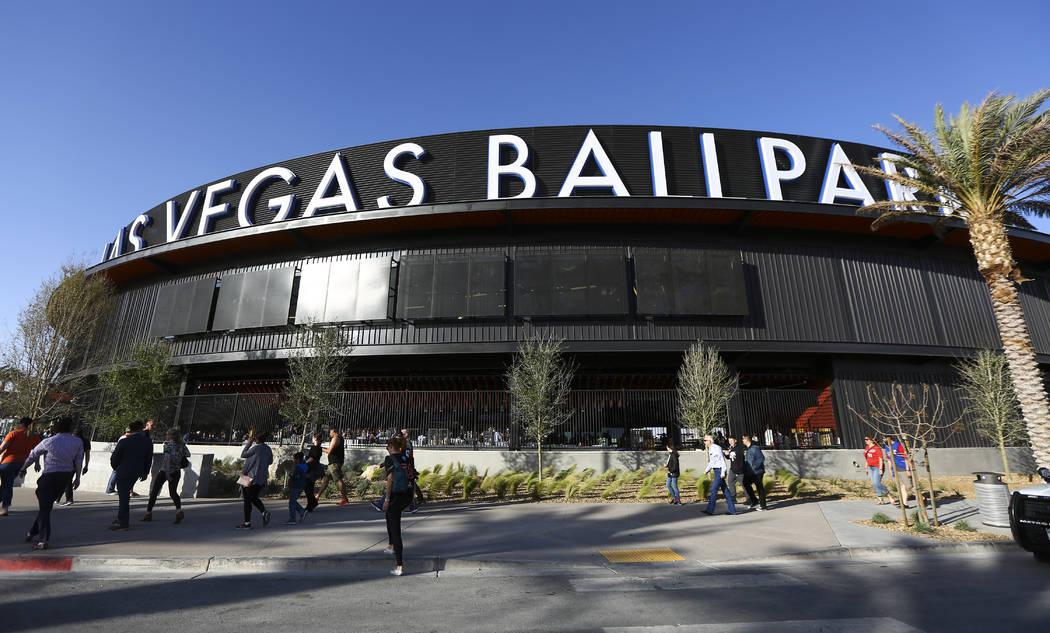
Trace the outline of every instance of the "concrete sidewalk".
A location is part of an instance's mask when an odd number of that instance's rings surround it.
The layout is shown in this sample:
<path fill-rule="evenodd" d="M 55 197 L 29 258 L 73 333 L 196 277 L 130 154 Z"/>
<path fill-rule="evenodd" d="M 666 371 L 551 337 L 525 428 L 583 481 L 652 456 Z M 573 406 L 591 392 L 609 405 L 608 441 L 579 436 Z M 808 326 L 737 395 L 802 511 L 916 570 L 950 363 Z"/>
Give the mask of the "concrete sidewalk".
<path fill-rule="evenodd" d="M 586 570 L 612 567 L 600 550 L 670 548 L 692 566 L 730 561 L 848 555 L 851 548 L 936 549 L 936 543 L 919 537 L 855 525 L 851 520 L 868 518 L 879 508 L 866 501 L 784 502 L 765 512 L 744 511 L 728 516 L 721 501 L 715 517 L 702 514 L 703 505 L 672 506 L 658 503 L 551 503 L 426 505 L 416 515 L 403 515 L 406 567 L 422 571 L 526 566 L 534 568 Z M 75 505 L 53 509 L 50 550 L 33 553 L 23 539 L 37 512 L 33 489 L 16 489 L 10 516 L 0 518 L 0 570 L 33 569 L 20 561 L 58 560 L 57 572 L 75 560 L 77 569 L 183 569 L 188 573 L 219 570 L 336 571 L 388 569 L 392 558 L 381 553 L 387 542 L 384 516 L 361 500 L 342 507 L 326 502 L 303 524 L 286 527 L 287 502 L 266 500 L 274 521 L 264 528 L 256 512 L 251 532 L 233 529 L 242 517 L 242 502 L 229 499 L 197 499 L 184 501 L 185 522 L 173 525 L 174 510 L 169 499 L 160 499 L 149 524 L 140 522 L 146 503 L 145 496 L 132 500 L 131 530 L 113 533 L 106 528 L 116 514 L 116 497 L 87 492 L 79 493 Z"/>

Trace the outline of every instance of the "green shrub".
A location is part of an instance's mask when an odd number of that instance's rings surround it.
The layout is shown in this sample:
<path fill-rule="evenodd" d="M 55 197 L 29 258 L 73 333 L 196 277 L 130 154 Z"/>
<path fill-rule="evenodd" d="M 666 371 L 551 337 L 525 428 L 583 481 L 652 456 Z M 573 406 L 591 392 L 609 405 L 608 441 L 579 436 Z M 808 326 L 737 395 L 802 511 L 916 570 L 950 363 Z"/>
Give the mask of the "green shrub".
<path fill-rule="evenodd" d="M 604 472 L 601 476 L 602 480 L 606 481 L 615 479 L 620 473 L 620 469 L 610 468 Z"/>
<path fill-rule="evenodd" d="M 466 476 L 460 469 L 445 477 L 443 492 L 446 496 L 452 495 L 456 485 L 462 482 Z"/>
<path fill-rule="evenodd" d="M 713 475 L 709 474 L 708 475 L 698 480 L 697 485 L 697 491 L 699 499 L 709 499 L 711 490 L 713 483 Z"/>
<path fill-rule="evenodd" d="M 508 485 L 507 492 L 512 495 L 516 495 L 519 487 L 531 476 L 529 474 L 521 473 L 515 473 L 508 478 Z"/>
<path fill-rule="evenodd" d="M 881 525 L 890 523 L 894 523 L 895 521 L 882 512 L 876 512 L 871 519 L 873 523 Z"/>
<path fill-rule="evenodd" d="M 468 499 L 471 494 L 480 486 L 482 480 L 476 475 L 468 475 L 463 481 L 463 499 Z"/>
<path fill-rule="evenodd" d="M 954 529 L 965 532 L 976 532 L 975 528 L 971 527 L 965 520 L 960 520 L 953 524 Z"/>
<path fill-rule="evenodd" d="M 498 500 L 502 501 L 505 499 L 509 485 L 509 478 L 501 477 L 497 477 L 493 483 L 493 491 Z"/>
<path fill-rule="evenodd" d="M 618 477 L 611 482 L 601 493 L 600 498 L 604 500 L 608 500 L 613 495 L 617 493 L 624 483 L 624 478 Z"/>
<path fill-rule="evenodd" d="M 930 526 L 926 523 L 917 522 L 913 524 L 912 529 L 915 532 L 921 534 L 934 534 L 935 530 Z"/>
<path fill-rule="evenodd" d="M 802 481 L 799 477 L 793 476 L 786 482 L 787 493 L 792 497 L 797 497 L 801 489 Z"/>
<path fill-rule="evenodd" d="M 774 477 L 779 481 L 783 481 L 789 478 L 794 476 L 791 472 L 783 468 L 779 468 L 774 471 Z"/>
<path fill-rule="evenodd" d="M 778 483 L 776 479 L 772 478 L 764 478 L 763 482 L 763 486 L 765 490 L 767 497 L 770 495 Z"/>
<path fill-rule="evenodd" d="M 371 487 L 372 483 L 370 480 L 363 478 L 356 479 L 356 484 L 354 488 L 354 493 L 357 498 L 365 499 Z M 385 485 L 384 490 L 385 492 Z"/>
<path fill-rule="evenodd" d="M 435 475 L 436 476 L 431 477 L 428 483 L 427 490 L 430 495 L 433 496 L 437 494 L 442 493 L 445 487 L 447 475 Z"/>
<path fill-rule="evenodd" d="M 372 496 L 382 496 L 386 491 L 386 486 L 385 482 L 371 482 L 369 491 Z"/>
<path fill-rule="evenodd" d="M 439 464 L 434 467 L 433 472 L 436 475 L 441 473 L 443 466 L 444 465 Z"/>
<path fill-rule="evenodd" d="M 603 482 L 603 478 L 597 475 L 593 475 L 578 485 L 578 495 L 582 496 L 583 495 L 590 494 L 597 486 L 599 484 Z"/>

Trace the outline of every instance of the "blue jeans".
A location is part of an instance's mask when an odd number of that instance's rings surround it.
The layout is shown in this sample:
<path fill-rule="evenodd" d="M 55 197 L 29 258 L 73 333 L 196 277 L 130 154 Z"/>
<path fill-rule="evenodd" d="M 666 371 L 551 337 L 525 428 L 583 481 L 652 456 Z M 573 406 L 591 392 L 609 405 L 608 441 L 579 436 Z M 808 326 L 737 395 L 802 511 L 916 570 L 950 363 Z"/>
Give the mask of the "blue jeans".
<path fill-rule="evenodd" d="M 722 476 L 721 468 L 714 468 L 712 471 L 714 475 L 714 481 L 712 485 L 709 501 L 705 512 L 713 513 L 719 491 L 723 491 L 728 507 L 729 514 L 735 514 L 735 502 L 733 493 Z"/>
<path fill-rule="evenodd" d="M 876 466 L 868 466 L 868 474 L 873 484 L 875 493 L 879 497 L 890 495 L 889 491 L 882 482 L 882 475 L 880 472 L 880 468 Z"/>
<path fill-rule="evenodd" d="M 106 494 L 113 494 L 116 490 L 116 470 L 113 470 L 109 479 L 106 490 Z"/>
<path fill-rule="evenodd" d="M 0 465 L 0 506 L 6 509 L 11 505 L 13 496 L 13 485 L 18 473 L 23 465 L 21 462 L 12 462 Z"/>
<path fill-rule="evenodd" d="M 289 495 L 288 507 L 289 509 L 289 521 L 298 521 L 299 516 L 305 512 L 304 508 L 298 503 L 298 497 L 303 493 L 303 488 L 291 488 Z"/>
<path fill-rule="evenodd" d="M 129 526 L 130 514 L 130 495 L 135 482 L 138 478 L 116 478 L 116 487 L 118 495 L 118 512 L 116 522 L 125 527 Z"/>
<path fill-rule="evenodd" d="M 673 500 L 680 502 L 680 495 L 677 483 L 678 478 L 668 476 L 666 482 L 666 486 Z"/>

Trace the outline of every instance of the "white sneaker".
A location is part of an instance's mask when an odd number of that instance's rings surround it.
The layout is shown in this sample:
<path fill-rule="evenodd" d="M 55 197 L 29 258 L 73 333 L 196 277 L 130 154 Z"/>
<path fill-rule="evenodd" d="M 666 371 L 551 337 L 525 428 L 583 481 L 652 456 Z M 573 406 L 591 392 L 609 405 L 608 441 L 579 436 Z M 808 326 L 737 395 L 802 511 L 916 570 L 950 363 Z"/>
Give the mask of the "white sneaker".
<path fill-rule="evenodd" d="M 394 554 L 394 549 L 393 547 L 388 545 L 385 549 L 384 547 L 383 553 L 389 555 Z"/>
<path fill-rule="evenodd" d="M 401 576 L 403 575 L 403 571 L 404 570 L 395 568 L 396 569 L 391 570 L 391 575 L 396 576 Z"/>

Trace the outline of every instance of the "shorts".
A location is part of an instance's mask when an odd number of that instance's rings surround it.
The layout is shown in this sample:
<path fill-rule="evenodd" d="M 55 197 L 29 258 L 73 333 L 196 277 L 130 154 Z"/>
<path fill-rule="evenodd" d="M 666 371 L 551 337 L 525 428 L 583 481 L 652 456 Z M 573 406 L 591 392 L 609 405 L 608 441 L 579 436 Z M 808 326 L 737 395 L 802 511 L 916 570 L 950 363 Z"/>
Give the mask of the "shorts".
<path fill-rule="evenodd" d="M 338 481 L 343 479 L 343 463 L 329 463 L 327 469 L 326 474 L 334 480 Z"/>

